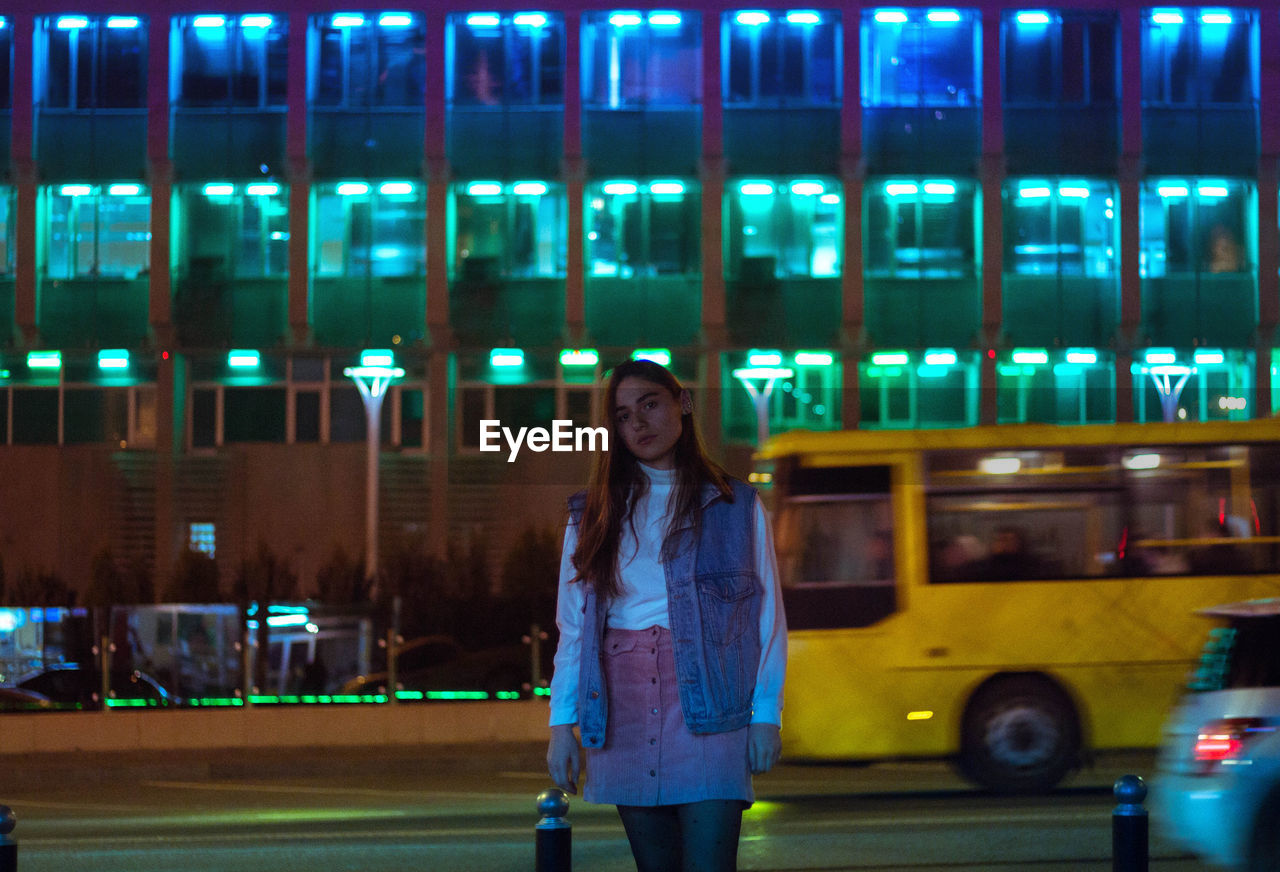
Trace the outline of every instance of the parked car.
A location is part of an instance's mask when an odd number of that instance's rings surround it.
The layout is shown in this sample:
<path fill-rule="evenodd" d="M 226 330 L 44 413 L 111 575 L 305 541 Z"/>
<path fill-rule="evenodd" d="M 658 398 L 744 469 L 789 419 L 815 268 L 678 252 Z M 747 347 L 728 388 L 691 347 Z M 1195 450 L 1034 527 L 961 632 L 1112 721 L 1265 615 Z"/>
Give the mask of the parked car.
<path fill-rule="evenodd" d="M 82 708 L 94 708 L 100 706 L 101 686 L 101 674 L 91 668 L 75 663 L 60 663 L 21 677 L 14 683 L 17 687 L 44 695 L 55 703 Z M 136 700 L 147 706 L 171 706 L 179 703 L 153 676 L 137 670 L 113 673 L 110 680 L 111 698 L 119 700 Z"/>
<path fill-rule="evenodd" d="M 403 644 L 397 653 L 396 689 L 422 692 L 477 691 L 493 696 L 500 692 L 528 693 L 531 687 L 531 655 L 527 645 L 518 644 L 473 651 L 465 650 L 453 637 L 434 635 L 416 638 Z M 357 676 L 344 683 L 342 693 L 367 693 L 386 692 L 389 675 L 385 670 Z"/>
<path fill-rule="evenodd" d="M 0 687 L 0 711 L 41 711 L 53 709 L 56 705 L 47 697 L 37 692 L 16 687 Z"/>
<path fill-rule="evenodd" d="M 1210 631 L 1200 665 L 1167 722 L 1149 802 L 1154 826 L 1165 838 L 1216 865 L 1255 872 L 1280 870 L 1280 597 L 1218 606 L 1201 612 L 1220 623 Z"/>

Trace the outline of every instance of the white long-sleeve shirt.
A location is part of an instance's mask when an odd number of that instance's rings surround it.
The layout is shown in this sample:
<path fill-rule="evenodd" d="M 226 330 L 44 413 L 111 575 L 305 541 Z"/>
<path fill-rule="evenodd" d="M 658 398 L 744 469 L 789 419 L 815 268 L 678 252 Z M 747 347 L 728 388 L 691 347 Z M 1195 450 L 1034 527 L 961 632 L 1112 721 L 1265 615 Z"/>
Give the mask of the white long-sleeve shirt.
<path fill-rule="evenodd" d="M 634 506 L 634 535 L 631 524 L 624 521 L 619 546 L 619 572 L 622 594 L 607 605 L 606 625 L 622 629 L 643 629 L 656 625 L 670 628 L 665 577 L 659 557 L 667 523 L 667 504 L 675 485 L 675 472 L 640 466 L 650 479 L 648 493 Z M 780 725 L 786 662 L 786 629 L 770 523 L 757 496 L 755 508 L 755 567 L 763 586 L 760 619 L 761 654 L 753 696 L 752 722 Z M 575 724 L 578 719 L 577 705 L 585 602 L 584 582 L 570 583 L 575 574 L 571 559 L 578 539 L 576 526 L 569 524 L 564 536 L 557 605 L 558 642 L 551 685 L 550 725 Z"/>

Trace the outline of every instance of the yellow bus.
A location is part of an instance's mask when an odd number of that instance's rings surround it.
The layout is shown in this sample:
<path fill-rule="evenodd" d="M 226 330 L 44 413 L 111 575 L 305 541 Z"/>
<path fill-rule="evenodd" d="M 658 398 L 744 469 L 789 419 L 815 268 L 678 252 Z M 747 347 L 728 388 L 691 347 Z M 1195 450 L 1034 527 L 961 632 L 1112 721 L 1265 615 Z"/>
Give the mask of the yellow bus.
<path fill-rule="evenodd" d="M 792 760 L 952 757 L 971 781 L 1000 792 L 1047 791 L 1095 750 L 1155 747 L 1163 718 L 1199 654 L 1202 631 L 1195 609 L 1280 592 L 1280 421 L 1083 426 L 1013 425 L 950 430 L 795 432 L 779 435 L 760 447 L 756 475 L 771 505 L 790 636 L 783 753 Z"/>

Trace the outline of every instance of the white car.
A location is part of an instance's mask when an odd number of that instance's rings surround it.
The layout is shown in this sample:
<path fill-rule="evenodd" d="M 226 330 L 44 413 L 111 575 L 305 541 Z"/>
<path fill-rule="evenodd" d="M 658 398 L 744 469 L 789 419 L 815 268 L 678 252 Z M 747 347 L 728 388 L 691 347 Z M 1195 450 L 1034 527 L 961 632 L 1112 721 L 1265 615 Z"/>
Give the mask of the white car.
<path fill-rule="evenodd" d="M 1280 597 L 1213 607 L 1202 612 L 1220 623 L 1210 633 L 1200 663 L 1184 695 L 1167 721 L 1149 801 L 1153 824 L 1162 837 L 1216 865 L 1255 872 L 1280 870 Z"/>

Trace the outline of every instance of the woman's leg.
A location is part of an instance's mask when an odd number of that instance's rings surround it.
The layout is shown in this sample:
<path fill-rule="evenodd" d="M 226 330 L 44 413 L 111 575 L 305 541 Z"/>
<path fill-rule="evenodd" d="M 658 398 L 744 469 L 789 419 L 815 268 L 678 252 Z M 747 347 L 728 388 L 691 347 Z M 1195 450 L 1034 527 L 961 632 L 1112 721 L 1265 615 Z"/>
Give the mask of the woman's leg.
<path fill-rule="evenodd" d="M 617 808 L 629 841 L 638 872 L 678 872 L 681 867 L 680 859 L 682 850 L 681 823 L 676 806 L 629 806 L 619 805 Z"/>
<path fill-rule="evenodd" d="M 735 872 L 743 806 L 742 802 L 735 800 L 707 800 L 677 806 L 683 854 L 682 872 Z"/>

